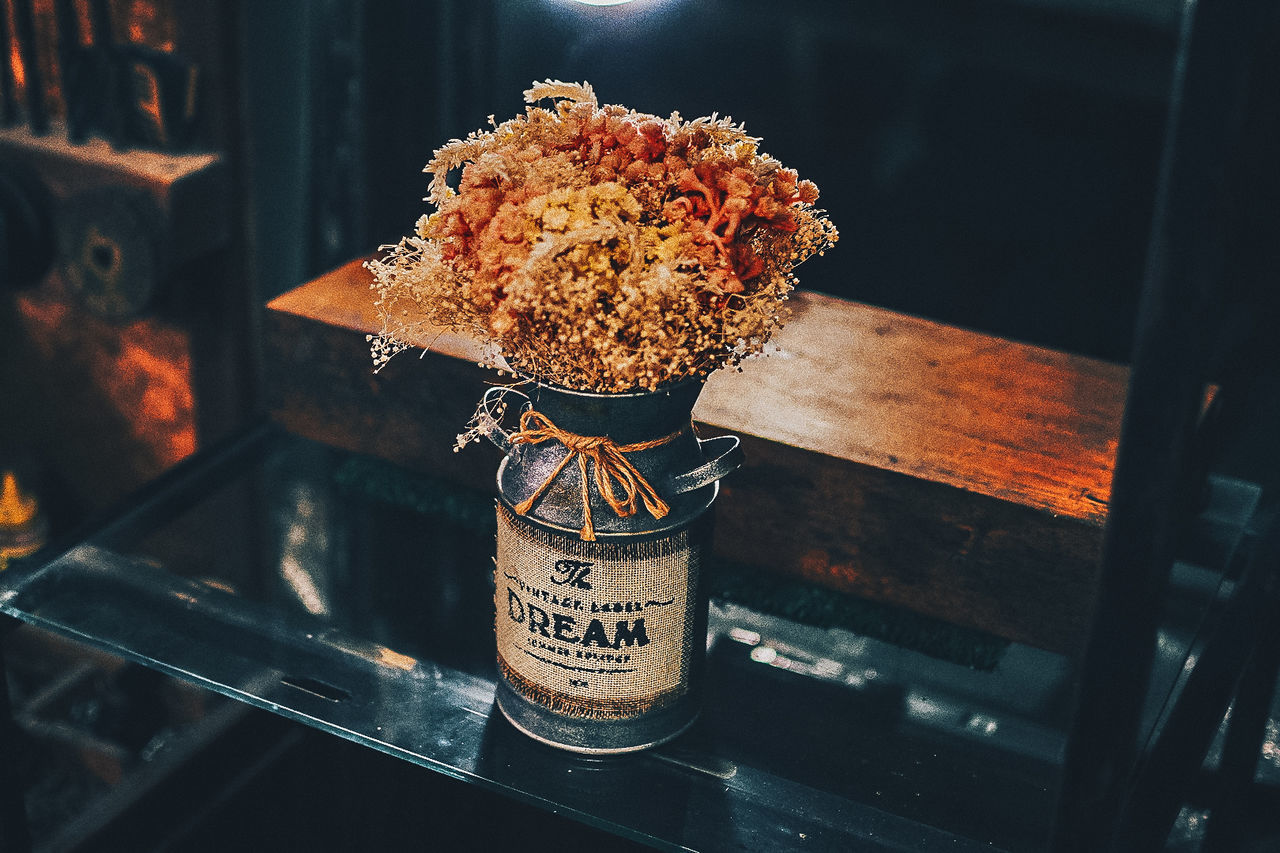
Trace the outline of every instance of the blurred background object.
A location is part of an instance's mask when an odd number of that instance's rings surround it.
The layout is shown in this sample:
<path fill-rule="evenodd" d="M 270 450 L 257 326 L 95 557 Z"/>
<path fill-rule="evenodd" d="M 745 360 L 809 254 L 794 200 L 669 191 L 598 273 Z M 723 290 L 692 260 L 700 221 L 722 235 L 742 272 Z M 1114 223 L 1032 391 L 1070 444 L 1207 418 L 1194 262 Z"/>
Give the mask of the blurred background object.
<path fill-rule="evenodd" d="M 250 407 L 252 346 L 248 333 L 253 307 L 241 222 L 245 213 L 232 205 L 234 131 L 224 119 L 238 98 L 234 86 L 211 87 L 231 73 L 235 22 L 214 4 L 107 2 L 6 0 L 3 126 L 0 130 L 0 262 L 5 284 L 0 309 L 0 376 L 9 405 L 0 421 L 0 458 L 42 497 L 56 535 L 135 490 L 210 439 L 243 422 Z"/>

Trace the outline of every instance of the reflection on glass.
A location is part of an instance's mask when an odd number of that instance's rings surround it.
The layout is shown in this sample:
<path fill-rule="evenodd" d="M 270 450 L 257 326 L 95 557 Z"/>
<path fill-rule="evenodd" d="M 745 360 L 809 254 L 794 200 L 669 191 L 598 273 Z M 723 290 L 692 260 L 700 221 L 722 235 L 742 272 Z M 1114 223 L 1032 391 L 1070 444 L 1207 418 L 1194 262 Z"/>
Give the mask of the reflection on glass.
<path fill-rule="evenodd" d="M 46 566 L 20 565 L 0 574 L 0 606 L 5 612 L 114 650 L 270 711 L 481 786 L 505 790 L 632 838 L 695 849 L 724 847 L 727 838 L 751 839 L 757 849 L 791 847 L 802 832 L 815 849 L 862 849 L 874 840 L 889 849 L 1011 849 L 1036 849 L 1048 826 L 1064 723 L 1061 696 L 1069 668 L 1063 658 L 1025 647 L 1012 646 L 992 672 L 975 671 L 842 631 L 798 625 L 735 605 L 712 603 L 709 616 L 708 702 L 698 727 L 660 752 L 611 761 L 559 755 L 513 730 L 494 710 L 490 533 L 368 497 L 445 489 L 422 481 L 389 483 L 367 467 L 360 481 L 335 477 L 351 459 L 335 451 L 292 440 L 251 445 L 235 482 L 197 480 L 189 511 L 170 495 L 157 504 L 170 509 L 116 529 L 106 544 L 85 544 Z"/>
<path fill-rule="evenodd" d="M 288 500 L 282 502 L 279 512 L 284 532 L 281 543 L 280 574 L 287 587 L 311 615 L 323 616 L 331 611 L 325 590 L 327 579 L 325 556 L 328 551 L 324 508 L 320 498 L 307 484 L 298 482 L 289 491 Z"/>

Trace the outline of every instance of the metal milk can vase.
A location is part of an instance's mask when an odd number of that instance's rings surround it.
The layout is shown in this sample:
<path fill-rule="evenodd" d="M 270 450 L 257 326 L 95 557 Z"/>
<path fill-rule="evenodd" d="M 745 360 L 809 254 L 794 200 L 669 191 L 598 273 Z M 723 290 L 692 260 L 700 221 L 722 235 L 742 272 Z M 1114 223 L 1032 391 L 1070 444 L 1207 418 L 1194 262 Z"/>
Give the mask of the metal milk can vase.
<path fill-rule="evenodd" d="M 499 678 L 496 701 L 506 717 L 524 733 L 554 746 L 585 753 L 612 753 L 639 750 L 672 739 L 690 726 L 698 714 L 705 644 L 707 601 L 700 574 L 710 537 L 711 509 L 721 478 L 741 464 L 739 441 L 734 435 L 702 440 L 694 432 L 691 413 L 703 382 L 689 381 L 652 392 L 601 394 L 574 391 L 546 384 L 490 389 L 482 402 L 482 430 L 506 454 L 498 470 L 497 547 L 495 566 L 495 621 Z M 518 429 L 503 429 L 514 417 L 514 400 L 519 400 Z"/>

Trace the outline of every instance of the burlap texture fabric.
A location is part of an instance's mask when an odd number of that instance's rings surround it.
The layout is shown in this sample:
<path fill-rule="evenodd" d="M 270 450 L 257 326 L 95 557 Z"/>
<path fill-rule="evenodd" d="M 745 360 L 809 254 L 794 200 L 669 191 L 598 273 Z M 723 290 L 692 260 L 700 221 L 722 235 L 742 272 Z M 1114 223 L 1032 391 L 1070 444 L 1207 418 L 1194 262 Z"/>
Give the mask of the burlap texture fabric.
<path fill-rule="evenodd" d="M 692 542 L 687 527 L 657 538 L 634 541 L 583 541 L 576 535 L 546 530 L 529 523 L 499 503 L 495 589 L 495 626 L 501 675 L 526 698 L 560 714 L 587 719 L 628 719 L 668 705 L 687 692 L 691 661 L 701 647 L 695 633 L 700 547 Z"/>

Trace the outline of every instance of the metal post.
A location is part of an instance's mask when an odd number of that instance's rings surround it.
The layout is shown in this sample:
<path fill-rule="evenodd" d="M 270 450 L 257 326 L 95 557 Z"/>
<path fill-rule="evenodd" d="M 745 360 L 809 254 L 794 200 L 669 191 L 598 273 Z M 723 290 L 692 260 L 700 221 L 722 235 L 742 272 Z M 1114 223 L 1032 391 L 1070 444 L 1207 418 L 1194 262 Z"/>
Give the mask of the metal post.
<path fill-rule="evenodd" d="M 1202 853 L 1225 853 L 1238 850 L 1243 846 L 1250 803 L 1250 791 L 1253 785 L 1280 668 L 1280 637 L 1274 629 L 1268 629 L 1254 652 L 1254 656 L 1244 673 L 1232 710 L 1223 749 L 1207 831 L 1202 844 Z M 1276 624 L 1275 601 L 1268 601 L 1269 624 Z"/>
<path fill-rule="evenodd" d="M 1157 199 L 1119 453 L 1114 475 L 1094 622 L 1084 657 L 1052 844 L 1055 851 L 1129 850 L 1120 837 L 1141 756 L 1140 722 L 1156 643 L 1159 611 L 1166 591 L 1178 534 L 1199 488 L 1195 432 L 1222 325 L 1223 286 L 1232 263 L 1235 217 L 1233 182 L 1241 179 L 1240 149 L 1248 103 L 1250 75 L 1257 61 L 1257 38 L 1270 5 L 1244 0 L 1188 0 L 1178 55 Z"/>
<path fill-rule="evenodd" d="M 27 853 L 32 848 L 25 806 L 25 788 L 20 775 L 21 763 L 18 759 L 20 748 L 20 734 L 13 719 L 10 701 L 7 672 L 3 648 L 3 638 L 15 623 L 11 616 L 0 616 L 0 849 L 9 853 Z"/>

